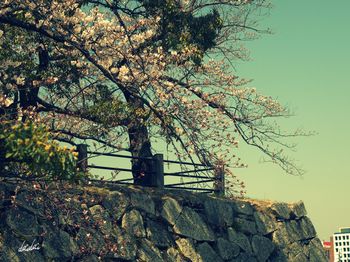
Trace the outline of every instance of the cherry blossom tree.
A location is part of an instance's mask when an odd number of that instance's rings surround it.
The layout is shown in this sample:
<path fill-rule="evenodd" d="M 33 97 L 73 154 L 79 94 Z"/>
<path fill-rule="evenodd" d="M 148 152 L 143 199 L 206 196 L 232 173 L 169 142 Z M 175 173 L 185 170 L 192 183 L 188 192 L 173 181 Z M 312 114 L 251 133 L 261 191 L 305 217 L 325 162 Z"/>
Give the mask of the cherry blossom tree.
<path fill-rule="evenodd" d="M 136 0 L 3 0 L 0 4 L 0 90 L 3 98 L 12 101 L 0 109 L 0 113 L 10 115 L 32 109 L 49 128 L 55 139 L 75 145 L 83 140 L 90 140 L 106 146 L 111 150 L 127 149 L 135 157 L 152 157 L 155 139 L 163 139 L 180 159 L 200 160 L 204 164 L 234 166 L 241 165 L 236 153 L 239 139 L 258 148 L 290 174 L 299 174 L 300 170 L 279 149 L 288 146 L 282 139 L 299 133 L 284 134 L 275 123 L 275 117 L 289 117 L 289 110 L 270 97 L 259 94 L 254 88 L 247 88 L 249 81 L 233 75 L 232 66 L 237 59 L 244 59 L 248 56 L 242 44 L 246 40 L 250 40 L 267 31 L 258 29 L 257 20 L 269 10 L 270 4 L 264 0 L 166 0 L 162 1 Z M 134 179 L 146 171 L 139 183 L 147 185 L 149 181 L 148 166 L 143 161 L 133 160 Z"/>

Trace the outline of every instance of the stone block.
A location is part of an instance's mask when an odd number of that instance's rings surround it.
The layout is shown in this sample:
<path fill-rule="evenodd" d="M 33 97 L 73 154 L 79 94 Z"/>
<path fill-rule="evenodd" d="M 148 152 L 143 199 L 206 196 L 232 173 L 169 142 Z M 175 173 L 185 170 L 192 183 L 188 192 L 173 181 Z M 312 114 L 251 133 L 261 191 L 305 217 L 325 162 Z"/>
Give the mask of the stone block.
<path fill-rule="evenodd" d="M 152 220 L 148 220 L 147 222 L 147 226 L 146 233 L 148 239 L 157 246 L 160 247 L 170 247 L 173 243 L 172 237 L 171 236 L 169 232 L 164 225 L 161 224 L 153 221 Z"/>
<path fill-rule="evenodd" d="M 114 220 L 118 220 L 121 218 L 125 211 L 128 206 L 129 206 L 130 202 L 129 198 L 127 198 L 124 194 L 120 192 L 114 191 L 109 194 L 102 200 L 102 204 L 107 210 L 109 212 L 111 216 Z"/>
<path fill-rule="evenodd" d="M 215 235 L 210 227 L 203 220 L 200 215 L 188 207 L 184 207 L 181 213 L 178 217 L 175 223 L 173 228 L 174 232 L 180 235 L 192 238 L 193 239 L 201 241 L 215 241 Z"/>
<path fill-rule="evenodd" d="M 252 237 L 251 246 L 252 244 L 252 249 L 259 262 L 263 262 L 267 260 L 274 250 L 275 248 L 274 244 L 271 241 L 271 240 L 267 238 L 262 236 L 255 235 Z"/>
<path fill-rule="evenodd" d="M 273 203 L 270 208 L 275 215 L 277 219 L 280 219 L 285 220 L 290 219 L 291 211 L 287 203 Z"/>
<path fill-rule="evenodd" d="M 128 233 L 132 236 L 139 237 L 145 237 L 146 235 L 146 231 L 145 231 L 143 219 L 139 211 L 138 211 L 134 209 L 124 214 L 122 218 L 122 228 Z"/>
<path fill-rule="evenodd" d="M 175 199 L 168 197 L 167 197 L 163 199 L 163 204 L 161 212 L 161 215 L 169 224 L 174 225 L 175 225 L 177 219 L 182 211 L 182 207 L 180 205 Z"/>
<path fill-rule="evenodd" d="M 164 253 L 165 261 L 170 262 L 185 262 L 185 259 L 183 259 L 178 250 L 173 247 L 172 247 L 168 249 L 167 250 L 165 255 Z"/>
<path fill-rule="evenodd" d="M 290 244 L 283 249 L 283 251 L 289 259 L 294 259 L 294 258 L 299 256 L 302 253 L 304 253 L 304 248 L 302 244 L 298 241 Z"/>
<path fill-rule="evenodd" d="M 228 228 L 228 240 L 236 244 L 244 251 L 250 254 L 252 254 L 252 248 L 249 240 L 247 236 L 244 234 L 240 232 L 236 232 L 233 228 Z"/>
<path fill-rule="evenodd" d="M 35 216 L 28 212 L 20 209 L 11 208 L 6 214 L 6 220 L 5 220 L 7 225 L 15 234 L 19 236 L 26 237 L 37 236 L 39 233 L 39 225 L 36 216 Z"/>
<path fill-rule="evenodd" d="M 238 200 L 234 200 L 231 205 L 234 212 L 239 214 L 248 215 L 248 216 L 253 215 L 254 211 L 254 210 L 250 203 L 249 203 L 245 201 Z"/>
<path fill-rule="evenodd" d="M 236 244 L 225 239 L 221 237 L 217 239 L 217 249 L 220 255 L 224 260 L 228 260 L 238 256 L 240 252 L 240 247 Z"/>
<path fill-rule="evenodd" d="M 109 214 L 101 205 L 95 205 L 89 208 L 90 212 L 95 224 L 98 225 L 99 228 L 104 235 L 106 235 L 110 234 L 111 231 L 113 226 L 112 225 Z"/>
<path fill-rule="evenodd" d="M 102 250 L 105 245 L 106 244 L 102 234 L 98 231 L 91 228 L 80 228 L 78 233 L 77 234 L 76 239 L 78 247 L 81 252 L 86 251 L 97 254 L 100 250 Z"/>
<path fill-rule="evenodd" d="M 235 228 L 236 228 L 244 233 L 251 234 L 255 234 L 257 233 L 257 229 L 256 225 L 254 221 L 252 221 L 242 218 L 234 218 L 234 222 Z"/>
<path fill-rule="evenodd" d="M 316 232 L 314 227 L 311 221 L 308 217 L 302 217 L 298 222 L 299 227 L 299 231 L 301 235 L 301 238 L 302 240 L 309 239 L 316 237 Z"/>
<path fill-rule="evenodd" d="M 232 205 L 223 201 L 213 200 L 209 200 L 205 201 L 204 205 L 206 217 L 210 223 L 216 226 L 220 226 L 223 227 L 228 226 L 232 226 L 233 222 L 233 212 Z"/>
<path fill-rule="evenodd" d="M 138 261 L 142 261 L 149 262 L 147 261 L 158 262 L 162 262 L 164 261 L 160 252 L 153 244 L 152 242 L 146 239 L 142 239 L 141 242 L 141 243 L 137 251 Z"/>
<path fill-rule="evenodd" d="M 257 260 L 253 255 L 249 253 L 243 253 L 245 252 L 241 253 L 240 254 L 237 258 L 230 260 L 232 262 L 257 262 Z"/>
<path fill-rule="evenodd" d="M 42 246 L 43 252 L 46 258 L 53 259 L 64 259 L 70 258 L 74 255 L 78 253 L 78 247 L 76 243 L 73 239 L 67 232 L 60 230 L 56 232 L 52 231 L 50 234 L 46 236 L 42 244 Z"/>
<path fill-rule="evenodd" d="M 132 206 L 138 209 L 143 210 L 150 214 L 155 215 L 156 215 L 155 208 L 155 204 L 153 200 L 149 195 L 145 193 L 135 192 L 131 192 L 130 194 L 130 198 L 131 204 Z"/>
<path fill-rule="evenodd" d="M 300 253 L 298 254 L 294 257 L 289 257 L 288 260 L 290 262 L 309 262 L 309 260 L 307 256 L 303 253 Z"/>
<path fill-rule="evenodd" d="M 297 202 L 291 205 L 291 210 L 293 215 L 297 218 L 301 218 L 307 215 L 307 211 L 306 211 L 304 203 L 302 201 L 298 201 L 300 202 Z"/>
<path fill-rule="evenodd" d="M 205 242 L 198 245 L 197 248 L 198 253 L 201 259 L 200 261 L 207 262 L 214 262 L 212 261 L 219 262 L 223 262 L 223 261 L 219 256 L 212 248 L 207 242 Z"/>
<path fill-rule="evenodd" d="M 255 213 L 254 211 L 254 216 L 257 227 L 258 232 L 264 235 L 266 235 L 276 230 L 277 228 L 277 222 L 273 216 L 269 214 L 258 211 L 256 211 Z"/>
<path fill-rule="evenodd" d="M 316 233 L 314 228 L 309 218 L 308 217 L 304 217 L 298 221 L 294 220 L 288 221 L 281 223 L 283 222 L 278 222 L 278 228 L 277 230 L 273 232 L 273 242 L 280 246 L 284 247 L 291 243 L 302 240 L 310 239 L 316 236 Z"/>
<path fill-rule="evenodd" d="M 117 227 L 114 227 L 113 232 L 113 237 L 116 239 L 112 242 L 116 245 L 116 249 L 112 257 L 120 260 L 134 260 L 136 256 L 137 248 L 136 242 L 135 238 L 124 232 Z"/>
<path fill-rule="evenodd" d="M 307 250 L 308 251 L 304 252 L 309 254 L 309 261 L 312 262 L 327 262 L 328 260 L 325 253 L 320 240 L 321 239 L 315 238 L 311 240 L 307 246 Z"/>
<path fill-rule="evenodd" d="M 180 238 L 175 241 L 178 248 L 182 255 L 187 258 L 191 261 L 197 262 L 201 261 L 201 259 L 196 250 L 193 242 L 191 239 L 181 238 Z"/>

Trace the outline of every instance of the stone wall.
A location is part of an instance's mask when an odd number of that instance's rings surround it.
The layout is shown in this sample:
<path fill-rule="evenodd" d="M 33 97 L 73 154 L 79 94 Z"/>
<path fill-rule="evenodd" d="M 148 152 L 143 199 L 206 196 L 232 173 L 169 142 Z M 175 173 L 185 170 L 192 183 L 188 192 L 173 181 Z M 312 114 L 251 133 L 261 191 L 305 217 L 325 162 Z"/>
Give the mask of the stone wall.
<path fill-rule="evenodd" d="M 181 191 L 165 191 L 132 187 L 114 187 L 107 188 L 70 186 L 66 184 L 6 183 L 0 182 L 0 261 L 166 261 L 240 261 L 244 262 L 255 261 L 313 261 L 318 262 L 327 261 L 322 249 L 321 243 L 310 220 L 306 215 L 305 207 L 302 202 L 291 204 L 265 202 L 253 200 L 229 200 Z"/>

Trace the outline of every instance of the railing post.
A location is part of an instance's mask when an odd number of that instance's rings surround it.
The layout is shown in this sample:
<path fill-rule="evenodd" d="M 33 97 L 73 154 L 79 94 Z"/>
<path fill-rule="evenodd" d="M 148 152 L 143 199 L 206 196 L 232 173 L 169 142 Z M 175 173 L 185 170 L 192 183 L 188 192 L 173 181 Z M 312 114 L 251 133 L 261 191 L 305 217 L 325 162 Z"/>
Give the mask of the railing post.
<path fill-rule="evenodd" d="M 220 196 L 224 196 L 225 194 L 225 172 L 224 165 L 220 165 L 216 170 L 216 180 L 214 183 L 214 191 L 216 195 Z"/>
<path fill-rule="evenodd" d="M 164 171 L 163 154 L 155 154 L 153 157 L 153 173 L 151 177 L 151 185 L 152 187 L 163 188 L 164 186 Z"/>
<path fill-rule="evenodd" d="M 78 155 L 78 159 L 77 166 L 81 172 L 82 171 L 85 175 L 87 172 L 88 162 L 88 158 L 87 151 L 88 145 L 86 144 L 78 144 L 77 147 Z"/>

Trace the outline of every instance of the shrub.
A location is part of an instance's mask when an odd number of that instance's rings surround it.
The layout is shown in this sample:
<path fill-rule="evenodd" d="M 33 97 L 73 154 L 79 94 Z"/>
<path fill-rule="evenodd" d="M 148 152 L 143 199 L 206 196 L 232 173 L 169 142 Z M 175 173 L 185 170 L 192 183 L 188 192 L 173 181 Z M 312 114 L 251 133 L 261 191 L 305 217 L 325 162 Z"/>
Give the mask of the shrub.
<path fill-rule="evenodd" d="M 18 176 L 35 177 L 42 177 L 50 179 L 59 179 L 72 180 L 79 179 L 82 174 L 78 172 L 76 167 L 77 155 L 73 148 L 68 149 L 66 146 L 61 146 L 58 142 L 51 140 L 49 131 L 43 124 L 29 120 L 23 122 L 12 120 L 2 120 L 0 128 L 0 160 L 7 169 L 15 169 L 20 170 Z"/>

